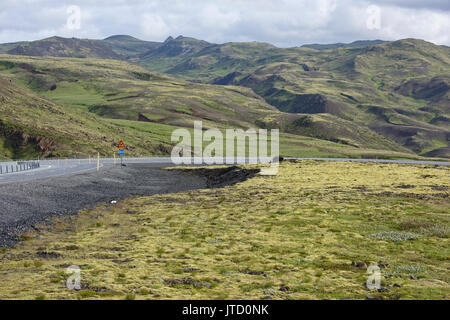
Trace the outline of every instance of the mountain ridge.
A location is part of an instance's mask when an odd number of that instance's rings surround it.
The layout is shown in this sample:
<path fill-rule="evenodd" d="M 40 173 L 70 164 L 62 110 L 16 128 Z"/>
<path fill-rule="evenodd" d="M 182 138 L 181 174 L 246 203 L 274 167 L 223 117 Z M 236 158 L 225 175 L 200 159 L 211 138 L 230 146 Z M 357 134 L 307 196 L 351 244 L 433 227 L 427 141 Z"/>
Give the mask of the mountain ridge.
<path fill-rule="evenodd" d="M 450 128 L 448 119 L 450 95 L 450 47 L 440 46 L 418 39 L 406 39 L 394 41 L 358 41 L 342 46 L 319 50 L 307 47 L 279 48 L 267 43 L 255 42 L 232 42 L 217 44 L 185 36 L 170 37 L 164 42 L 149 42 L 126 35 L 114 35 L 101 40 L 53 38 L 17 46 L 23 50 L 14 50 L 8 43 L 9 53 L 35 55 L 52 55 L 68 57 L 100 58 L 123 60 L 140 65 L 153 72 L 177 77 L 185 81 L 223 86 L 235 86 L 249 88 L 268 103 L 284 113 L 295 115 L 292 121 L 283 124 L 290 132 L 327 140 L 349 143 L 356 138 L 338 127 L 354 123 L 358 128 L 363 127 L 418 154 L 450 157 L 448 145 Z M 332 131 L 325 129 L 323 120 L 337 132 L 344 134 L 347 138 L 333 136 Z M 78 43 L 77 50 L 70 51 L 70 44 Z M 308 121 L 296 121 L 298 117 L 307 117 Z M 144 72 L 139 72 L 143 78 L 147 77 Z M 105 112 L 103 107 L 94 110 Z M 263 120 L 259 125 L 268 126 Z"/>
<path fill-rule="evenodd" d="M 99 58 L 118 59 L 122 59 L 122 57 L 106 46 L 95 40 L 71 38 L 65 38 L 55 36 L 36 41 L 19 44 L 18 46 L 7 51 L 8 54 L 32 56 L 49 56 L 60 57 Z"/>

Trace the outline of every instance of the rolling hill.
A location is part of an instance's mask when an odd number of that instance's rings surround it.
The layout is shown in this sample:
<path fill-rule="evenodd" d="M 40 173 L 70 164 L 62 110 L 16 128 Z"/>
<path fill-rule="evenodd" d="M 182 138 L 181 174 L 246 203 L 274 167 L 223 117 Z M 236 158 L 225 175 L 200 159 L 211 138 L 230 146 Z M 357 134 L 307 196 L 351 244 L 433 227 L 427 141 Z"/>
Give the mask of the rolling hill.
<path fill-rule="evenodd" d="M 116 136 L 123 136 L 132 141 L 135 154 L 146 154 L 149 150 L 154 151 L 159 145 L 149 142 L 150 137 L 136 131 L 106 121 L 100 118 L 72 108 L 66 108 L 40 96 L 25 88 L 18 86 L 10 80 L 0 76 L 0 158 L 7 159 L 13 159 L 45 157 L 76 156 L 89 154 L 93 156 L 97 151 L 104 155 L 112 155 L 111 151 L 116 144 Z"/>
<path fill-rule="evenodd" d="M 450 157 L 449 149 L 450 129 L 448 119 L 450 104 L 450 48 L 414 39 L 407 39 L 393 42 L 383 42 L 378 44 L 352 48 L 345 47 L 326 50 L 316 50 L 308 48 L 278 48 L 262 43 L 229 43 L 221 45 L 211 45 L 190 56 L 167 58 L 155 58 L 150 55 L 143 56 L 139 63 L 146 67 L 194 81 L 224 85 L 233 85 L 244 86 L 252 89 L 269 103 L 283 112 L 309 114 L 326 114 L 364 126 L 391 140 L 396 142 L 418 154 Z M 318 136 L 316 132 L 311 131 L 311 136 Z"/>
<path fill-rule="evenodd" d="M 111 50 L 125 58 L 130 58 L 137 55 L 142 54 L 155 49 L 162 45 L 158 42 L 145 41 L 126 35 L 114 35 L 106 38 L 102 40 L 98 40 L 98 42 L 105 46 L 109 47 Z"/>
<path fill-rule="evenodd" d="M 94 58 L 117 59 L 121 59 L 121 56 L 102 43 L 95 40 L 79 39 L 73 38 L 51 37 L 49 38 L 28 43 L 21 43 L 17 46 L 5 52 L 9 54 L 31 56 L 42 56 L 65 57 Z"/>
<path fill-rule="evenodd" d="M 168 38 L 164 43 L 144 41 L 125 35 L 118 35 L 101 40 L 67 39 L 57 37 L 26 43 L 0 45 L 0 50 L 11 54 L 1 56 L 2 74 L 26 88 L 59 104 L 72 107 L 110 121 L 126 121 L 164 125 L 190 127 L 195 119 L 201 119 L 209 126 L 224 128 L 228 126 L 270 128 L 278 126 L 286 135 L 332 145 L 316 150 L 310 154 L 372 155 L 365 150 L 384 150 L 433 157 L 450 157 L 450 117 L 450 48 L 414 39 L 408 39 L 391 42 L 377 41 L 359 41 L 349 44 L 334 44 L 327 47 L 314 45 L 292 48 L 278 48 L 269 44 L 257 42 L 214 44 L 188 37 Z M 285 141 L 290 141 L 289 151 L 305 154 L 298 149 L 310 150 L 303 142 L 297 145 L 286 136 Z M 335 146 L 353 148 L 344 152 Z M 22 56 L 45 56 L 31 59 Z M 56 60 L 46 56 L 64 57 Z M 68 57 L 82 57 L 85 59 L 72 59 Z"/>
<path fill-rule="evenodd" d="M 193 128 L 193 120 L 202 120 L 205 128 L 211 127 L 223 129 L 231 127 L 245 128 L 258 127 L 278 127 L 282 129 L 281 148 L 283 155 L 295 156 L 391 157 L 416 158 L 412 152 L 366 128 L 324 114 L 313 115 L 311 128 L 317 125 L 326 139 L 322 137 L 308 137 L 300 124 L 310 122 L 304 115 L 284 113 L 267 103 L 250 89 L 243 87 L 193 83 L 165 75 L 149 72 L 145 68 L 119 60 L 37 57 L 28 57 L 16 55 L 0 55 L 0 76 L 3 80 L 0 98 L 0 119 L 6 128 L 2 133 L 3 149 L 0 153 L 2 158 L 13 158 L 36 155 L 47 156 L 82 156 L 97 151 L 106 156 L 111 156 L 118 140 L 123 139 L 127 142 L 129 155 L 142 155 L 169 154 L 173 144 L 170 140 L 171 132 L 178 127 Z M 344 122 L 338 133 L 332 126 L 335 120 Z M 44 136 L 51 148 L 40 148 L 39 143 Z M 11 136 L 12 131 L 29 139 L 16 139 Z M 30 143 L 35 146 L 31 150 L 25 149 Z M 53 109 L 41 108 L 41 104 L 48 105 Z M 328 126 L 330 131 L 321 130 Z M 351 130 L 344 129 L 347 124 Z"/>
<path fill-rule="evenodd" d="M 349 43 L 345 43 L 323 44 L 308 44 L 302 45 L 302 47 L 307 48 L 309 48 L 319 50 L 325 50 L 341 48 L 356 48 L 367 47 L 365 46 L 380 44 L 386 42 L 386 41 L 379 40 L 375 40 L 369 41 L 371 40 L 364 41 L 358 40 L 360 41 L 356 41 Z"/>

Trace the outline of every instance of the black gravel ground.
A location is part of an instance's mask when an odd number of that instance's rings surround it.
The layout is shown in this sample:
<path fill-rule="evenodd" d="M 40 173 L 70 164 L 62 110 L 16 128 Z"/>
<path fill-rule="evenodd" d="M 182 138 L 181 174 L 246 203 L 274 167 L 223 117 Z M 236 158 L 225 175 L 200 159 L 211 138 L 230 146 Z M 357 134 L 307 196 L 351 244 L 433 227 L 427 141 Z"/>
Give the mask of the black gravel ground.
<path fill-rule="evenodd" d="M 244 170 L 237 167 L 210 170 L 200 169 L 194 171 L 188 170 L 162 170 L 168 164 L 130 164 L 124 168 L 108 166 L 99 171 L 90 172 L 23 182 L 0 184 L 0 247 L 12 246 L 19 241 L 19 235 L 23 232 L 54 217 L 76 214 L 79 210 L 92 208 L 102 203 L 109 203 L 114 200 L 120 200 L 132 196 L 142 196 L 160 193 L 172 193 L 195 189 L 221 187 L 243 181 L 255 175 L 260 170 Z"/>
<path fill-rule="evenodd" d="M 149 195 L 160 193 L 176 192 L 207 187 L 207 178 L 182 173 L 177 171 L 161 170 L 162 164 L 133 164 L 121 169 L 118 167 L 107 167 L 98 172 L 92 172 L 53 178 L 43 179 L 26 182 L 12 183 L 0 185 L 0 247 L 13 246 L 18 240 L 18 235 L 24 231 L 52 217 L 78 213 L 80 209 L 87 209 L 102 203 L 109 203 L 113 200 L 118 200 L 137 195 Z"/>

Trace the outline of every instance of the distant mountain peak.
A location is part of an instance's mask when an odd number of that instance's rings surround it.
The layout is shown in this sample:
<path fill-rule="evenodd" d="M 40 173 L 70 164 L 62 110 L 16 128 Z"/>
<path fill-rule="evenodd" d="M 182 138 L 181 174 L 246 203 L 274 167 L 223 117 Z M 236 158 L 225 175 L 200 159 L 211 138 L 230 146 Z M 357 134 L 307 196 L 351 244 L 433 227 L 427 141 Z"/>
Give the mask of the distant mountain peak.
<path fill-rule="evenodd" d="M 319 50 L 325 50 L 341 48 L 358 48 L 365 47 L 367 46 L 380 44 L 385 42 L 387 41 L 379 40 L 359 40 L 349 43 L 341 43 L 319 44 L 306 44 L 301 46 L 301 47 Z"/>
<path fill-rule="evenodd" d="M 7 51 L 8 54 L 34 56 L 72 57 L 85 58 L 92 58 L 121 59 L 122 57 L 114 52 L 110 48 L 95 40 L 72 38 L 65 38 L 57 36 L 53 36 L 45 39 L 19 44 L 18 46 Z"/>
<path fill-rule="evenodd" d="M 31 41 L 34 42 L 41 41 L 56 40 L 60 41 L 61 40 L 69 39 L 71 38 L 65 38 L 58 36 L 50 36 L 52 37 L 48 37 L 41 40 Z M 73 38 L 71 39 L 76 39 L 77 38 Z"/>
<path fill-rule="evenodd" d="M 112 35 L 102 40 L 140 40 L 132 36 L 128 35 Z"/>
<path fill-rule="evenodd" d="M 171 36 L 170 36 L 163 42 L 165 43 L 169 42 L 175 39 Z"/>

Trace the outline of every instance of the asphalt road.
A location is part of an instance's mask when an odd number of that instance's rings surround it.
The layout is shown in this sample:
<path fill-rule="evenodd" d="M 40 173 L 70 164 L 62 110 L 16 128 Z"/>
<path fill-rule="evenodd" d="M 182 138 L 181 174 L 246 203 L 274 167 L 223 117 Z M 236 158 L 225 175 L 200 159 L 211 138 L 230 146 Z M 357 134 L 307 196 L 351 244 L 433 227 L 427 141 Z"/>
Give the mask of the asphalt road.
<path fill-rule="evenodd" d="M 0 174 L 0 185 L 8 183 L 23 182 L 54 177 L 68 176 L 81 173 L 97 171 L 97 159 L 63 159 L 61 160 L 44 160 L 40 161 L 40 168 L 26 171 L 9 173 L 5 174 L 5 169 L 2 170 L 4 174 Z M 171 165 L 170 158 L 129 158 L 123 163 L 132 164 L 140 163 L 159 166 L 164 165 L 166 166 Z M 102 158 L 99 162 L 99 169 L 102 170 L 106 166 L 114 166 L 120 169 L 120 161 L 112 159 Z M 12 164 L 15 168 L 16 162 L 0 162 L 0 166 L 7 167 L 5 166 L 11 167 Z"/>
<path fill-rule="evenodd" d="M 109 159 L 100 159 L 97 172 L 97 159 L 40 161 L 40 168 L 27 171 L 4 174 L 0 174 L 0 247 L 14 245 L 17 241 L 20 233 L 55 216 L 63 216 L 77 213 L 82 209 L 90 208 L 102 203 L 109 203 L 113 200 L 118 200 L 137 195 L 145 196 L 160 193 L 169 193 L 211 187 L 211 177 L 197 176 L 179 171 L 160 170 L 161 168 L 173 165 L 169 158 L 126 158 L 123 163 L 127 166 L 120 166 L 119 160 Z M 315 158 L 308 158 L 309 160 L 332 161 L 365 161 L 383 163 L 395 163 L 449 166 L 450 162 L 394 160 L 329 159 Z M 220 185 L 237 182 L 242 178 L 238 175 L 225 176 L 226 181 L 222 181 Z M 2 166 L 16 164 L 0 162 Z"/>
<path fill-rule="evenodd" d="M 97 159 L 92 159 L 88 159 L 48 160 L 40 161 L 40 168 L 27 171 L 4 174 L 0 174 L 0 184 L 31 181 L 41 179 L 53 177 L 68 176 L 85 172 L 97 171 Z M 369 159 L 324 158 L 286 158 L 287 160 L 292 159 L 298 159 L 322 161 L 341 161 L 364 162 L 391 163 L 405 164 L 428 165 L 450 166 L 450 162 L 434 161 L 395 160 Z M 171 158 L 166 157 L 154 157 L 150 158 L 125 158 L 124 164 L 145 164 L 163 166 L 172 166 Z M 104 166 L 111 165 L 120 168 L 120 159 L 101 158 L 99 162 L 99 167 L 101 171 Z M 15 165 L 15 162 L 0 162 L 0 166 L 8 166 Z"/>
<path fill-rule="evenodd" d="M 0 185 L 0 247 L 14 245 L 18 240 L 18 234 L 47 220 L 52 217 L 58 217 L 75 214 L 82 209 L 87 209 L 103 203 L 109 203 L 129 197 L 139 195 L 143 196 L 152 194 L 177 192 L 207 187 L 207 180 L 203 177 L 166 170 L 160 170 L 168 163 L 129 163 L 123 168 L 106 163 L 102 164 L 100 171 L 96 171 L 96 164 L 67 164 L 62 165 L 41 164 L 41 168 L 36 170 L 2 175 L 2 181 Z"/>

